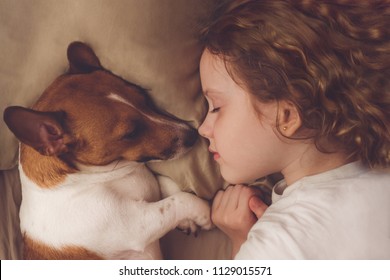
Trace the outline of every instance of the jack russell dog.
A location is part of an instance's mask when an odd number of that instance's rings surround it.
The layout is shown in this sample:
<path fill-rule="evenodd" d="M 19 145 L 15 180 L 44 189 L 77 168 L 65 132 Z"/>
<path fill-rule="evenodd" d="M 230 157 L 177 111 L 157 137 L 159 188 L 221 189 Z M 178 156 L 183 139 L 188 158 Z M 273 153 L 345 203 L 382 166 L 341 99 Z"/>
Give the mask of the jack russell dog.
<path fill-rule="evenodd" d="M 22 202 L 20 212 L 21 228 L 24 240 L 24 258 L 29 259 L 162 259 L 159 239 L 177 226 L 188 227 L 192 232 L 198 227 L 208 230 L 212 227 L 209 204 L 195 195 L 184 192 L 177 192 L 163 200 L 157 179 L 145 165 L 146 161 L 171 159 L 188 151 L 197 140 L 197 132 L 183 121 L 157 111 L 144 89 L 117 76 L 102 67 L 98 58 L 89 46 L 80 42 L 72 42 L 68 48 L 69 71 L 60 76 L 45 90 L 32 109 L 15 106 L 9 107 L 4 111 L 4 119 L 9 128 L 21 142 L 19 168 L 22 187 Z"/>

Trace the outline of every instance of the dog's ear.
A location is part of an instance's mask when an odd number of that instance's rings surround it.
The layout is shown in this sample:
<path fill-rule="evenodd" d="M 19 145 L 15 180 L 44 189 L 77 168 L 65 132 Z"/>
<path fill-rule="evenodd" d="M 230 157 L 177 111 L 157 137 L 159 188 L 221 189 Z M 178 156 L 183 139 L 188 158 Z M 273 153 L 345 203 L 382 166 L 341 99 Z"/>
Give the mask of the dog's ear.
<path fill-rule="evenodd" d="M 17 138 L 22 142 L 30 146 L 42 154 L 50 156 L 57 155 L 67 152 L 67 148 L 64 142 L 64 131 L 60 121 L 63 119 L 65 113 L 61 112 L 41 112 L 17 106 L 7 107 L 4 113 L 4 121 Z"/>
<path fill-rule="evenodd" d="M 67 55 L 69 63 L 69 69 L 68 73 L 73 74 L 85 73 L 89 73 L 102 68 L 102 67 L 98 58 L 92 49 L 87 45 L 81 42 L 73 42 L 68 46 Z"/>

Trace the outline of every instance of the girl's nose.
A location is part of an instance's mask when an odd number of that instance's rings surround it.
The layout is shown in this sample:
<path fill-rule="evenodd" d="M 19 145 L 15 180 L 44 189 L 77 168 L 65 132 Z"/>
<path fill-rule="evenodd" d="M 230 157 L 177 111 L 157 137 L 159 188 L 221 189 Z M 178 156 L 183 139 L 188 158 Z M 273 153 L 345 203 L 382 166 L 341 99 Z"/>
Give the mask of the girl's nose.
<path fill-rule="evenodd" d="M 210 138 L 210 132 L 211 130 L 208 124 L 207 123 L 207 116 L 206 118 L 203 122 L 199 127 L 198 129 L 198 133 L 203 137 L 208 138 Z"/>

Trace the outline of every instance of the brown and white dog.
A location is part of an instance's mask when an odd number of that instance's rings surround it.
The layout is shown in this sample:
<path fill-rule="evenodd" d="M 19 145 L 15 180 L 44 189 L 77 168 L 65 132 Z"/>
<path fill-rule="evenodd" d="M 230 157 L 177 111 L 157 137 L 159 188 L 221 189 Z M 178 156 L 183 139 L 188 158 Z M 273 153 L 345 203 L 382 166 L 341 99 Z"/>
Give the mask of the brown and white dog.
<path fill-rule="evenodd" d="M 20 212 L 21 229 L 24 236 L 24 257 L 28 259 L 157 259 L 162 257 L 159 245 L 159 238 L 176 227 L 184 224 L 194 230 L 194 224 L 208 230 L 211 226 L 209 206 L 207 202 L 189 193 L 179 192 L 161 200 L 159 185 L 155 177 L 143 163 L 150 160 L 164 160 L 176 157 L 189 149 L 197 139 L 197 132 L 182 121 L 158 112 L 142 88 L 126 81 L 103 68 L 93 50 L 82 42 L 74 42 L 68 46 L 69 71 L 55 80 L 44 92 L 32 109 L 9 107 L 4 111 L 4 121 L 21 142 L 19 167 L 22 186 L 22 202 Z"/>

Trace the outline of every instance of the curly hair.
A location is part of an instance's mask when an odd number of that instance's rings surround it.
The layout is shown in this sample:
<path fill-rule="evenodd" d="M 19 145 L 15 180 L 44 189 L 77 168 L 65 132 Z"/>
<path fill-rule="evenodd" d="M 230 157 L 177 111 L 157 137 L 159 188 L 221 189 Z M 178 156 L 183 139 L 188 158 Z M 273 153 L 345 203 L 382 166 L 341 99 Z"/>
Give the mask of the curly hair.
<path fill-rule="evenodd" d="M 302 127 L 313 132 L 308 137 L 313 139 L 318 148 L 326 152 L 326 148 L 321 144 L 324 139 L 330 139 L 341 144 L 344 150 L 353 158 L 358 159 L 372 167 L 377 166 L 388 167 L 390 163 L 390 0 L 379 1 L 335 0 L 320 1 L 316 0 L 286 1 L 233 0 L 216 10 L 211 20 L 201 33 L 201 41 L 209 52 L 222 58 L 229 73 L 236 82 L 240 81 L 250 93 L 262 102 L 286 100 L 293 103 L 296 107 L 302 120 Z"/>

